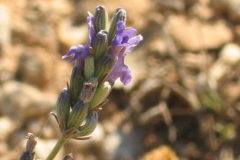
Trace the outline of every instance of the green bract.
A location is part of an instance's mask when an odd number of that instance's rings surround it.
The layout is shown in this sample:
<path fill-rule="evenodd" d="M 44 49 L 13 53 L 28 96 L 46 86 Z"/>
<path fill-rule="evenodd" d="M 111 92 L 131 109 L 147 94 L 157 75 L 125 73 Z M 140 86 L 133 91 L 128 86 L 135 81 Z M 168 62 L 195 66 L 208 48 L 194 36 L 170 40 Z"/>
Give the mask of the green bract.
<path fill-rule="evenodd" d="M 107 81 L 106 81 L 100 85 L 97 89 L 93 98 L 90 102 L 89 105 L 89 109 L 92 109 L 96 107 L 102 103 L 106 99 L 109 94 L 111 90 L 111 86 L 109 82 Z"/>

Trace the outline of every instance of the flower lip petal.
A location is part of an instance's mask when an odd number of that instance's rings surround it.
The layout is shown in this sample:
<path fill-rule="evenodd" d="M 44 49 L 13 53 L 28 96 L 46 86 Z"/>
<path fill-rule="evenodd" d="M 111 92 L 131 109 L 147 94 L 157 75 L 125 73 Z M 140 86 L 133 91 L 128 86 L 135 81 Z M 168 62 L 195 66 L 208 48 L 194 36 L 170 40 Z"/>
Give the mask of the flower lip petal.
<path fill-rule="evenodd" d="M 62 59 L 64 59 L 73 55 L 75 56 L 68 62 L 71 63 L 76 60 L 77 60 L 77 59 L 82 53 L 87 54 L 88 52 L 88 48 L 90 47 L 82 45 L 78 45 L 76 46 L 72 46 L 67 53 L 63 56 L 62 55 Z"/>
<path fill-rule="evenodd" d="M 128 43 L 127 47 L 124 48 L 127 49 L 123 52 L 125 52 L 124 55 L 124 56 L 128 54 L 132 49 L 138 45 L 141 40 L 142 42 L 143 37 L 140 35 L 137 36 L 132 38 L 128 41 Z"/>
<path fill-rule="evenodd" d="M 124 35 L 126 35 L 130 38 L 134 36 L 136 34 L 137 30 L 133 28 L 129 28 L 124 31 Z"/>
<path fill-rule="evenodd" d="M 79 54 L 75 54 L 74 57 L 67 63 L 71 63 L 76 60 Z"/>
<path fill-rule="evenodd" d="M 120 79 L 124 86 L 125 85 L 126 85 L 130 83 L 132 78 L 131 74 L 131 70 L 126 66 L 124 66 L 124 70 L 123 68 L 120 78 Z"/>
<path fill-rule="evenodd" d="M 66 54 L 62 56 L 62 59 L 64 59 L 73 55 L 74 53 L 75 55 L 75 53 L 78 48 L 77 46 L 72 46 Z"/>

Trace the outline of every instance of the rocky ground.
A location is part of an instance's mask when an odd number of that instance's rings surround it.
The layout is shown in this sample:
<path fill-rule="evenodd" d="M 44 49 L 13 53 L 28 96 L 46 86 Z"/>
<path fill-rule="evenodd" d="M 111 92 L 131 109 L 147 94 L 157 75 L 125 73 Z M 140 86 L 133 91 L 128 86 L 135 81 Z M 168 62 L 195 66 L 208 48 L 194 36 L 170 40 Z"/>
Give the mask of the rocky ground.
<path fill-rule="evenodd" d="M 114 159 L 128 160 L 132 159 L 149 160 L 240 160 L 240 154 L 240 56 L 240 0 L 130 0 L 126 1 L 88 0 L 20 0 L 14 1 L 0 0 L 0 160 L 11 160 L 18 159 L 25 146 L 27 133 L 31 132 L 39 138 L 35 151 L 38 158 L 44 159 L 55 143 L 60 134 L 57 124 L 49 112 L 55 110 L 55 105 L 58 95 L 69 80 L 72 66 L 67 60 L 62 60 L 61 56 L 65 54 L 72 45 L 87 43 L 87 26 L 86 21 L 87 11 L 94 12 L 96 6 L 104 5 L 111 17 L 118 6 L 127 9 L 127 26 L 131 26 L 137 29 L 139 34 L 143 35 L 144 39 L 137 48 L 127 56 L 126 62 L 131 68 L 133 75 L 133 81 L 125 88 L 118 82 L 109 97 L 109 101 L 99 113 L 100 118 L 98 126 L 91 139 L 87 141 L 69 141 L 61 151 L 56 159 L 60 159 L 66 154 L 72 152 L 75 160 L 109 160 Z"/>

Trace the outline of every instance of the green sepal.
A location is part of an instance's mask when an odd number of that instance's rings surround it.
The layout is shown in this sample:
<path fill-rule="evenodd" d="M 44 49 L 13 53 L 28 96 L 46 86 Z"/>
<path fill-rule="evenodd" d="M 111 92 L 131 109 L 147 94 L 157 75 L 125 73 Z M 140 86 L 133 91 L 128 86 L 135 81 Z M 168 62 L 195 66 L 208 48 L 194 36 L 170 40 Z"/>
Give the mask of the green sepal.
<path fill-rule="evenodd" d="M 85 60 L 84 65 L 84 71 L 85 79 L 87 80 L 91 78 L 92 76 L 93 78 L 94 72 L 94 57 L 92 55 L 88 55 Z"/>
<path fill-rule="evenodd" d="M 98 121 L 98 113 L 95 111 L 92 112 L 92 110 L 89 114 L 88 112 L 88 115 L 86 119 L 86 123 L 84 125 L 77 128 L 79 132 L 76 134 L 72 136 L 74 137 L 81 137 L 86 136 L 92 133 L 95 129 L 97 125 Z"/>
<path fill-rule="evenodd" d="M 98 79 L 99 80 L 99 84 L 104 81 L 104 80 L 107 76 L 108 75 L 110 74 L 116 63 L 117 62 L 116 59 L 115 59 L 110 55 L 105 55 L 101 60 L 96 63 L 95 75 Z"/>
<path fill-rule="evenodd" d="M 74 104 L 79 100 L 79 96 L 81 92 L 83 86 L 84 78 L 84 73 L 83 69 L 79 68 L 76 66 L 74 66 L 72 72 L 70 82 L 70 90 L 72 103 L 73 105 Z M 71 104 L 71 109 L 72 107 L 72 106 Z"/>
<path fill-rule="evenodd" d="M 67 121 L 69 116 L 70 108 L 70 100 L 71 98 L 69 90 L 65 89 L 63 89 L 63 90 L 60 94 L 57 101 L 57 105 L 56 110 L 58 119 L 59 127 L 62 133 L 66 128 L 67 126 Z"/>
<path fill-rule="evenodd" d="M 111 90 L 111 86 L 109 82 L 107 81 L 106 81 L 100 85 L 97 89 L 94 96 L 90 102 L 89 103 L 89 110 L 91 110 L 98 106 L 99 105 L 106 99 L 109 94 Z"/>
<path fill-rule="evenodd" d="M 127 14 L 125 10 L 126 9 L 121 8 L 117 8 L 117 9 L 114 16 L 113 17 L 111 21 L 111 24 L 109 29 L 109 33 L 108 44 L 110 45 L 117 31 L 117 29 L 116 25 L 118 21 L 124 21 L 122 22 L 126 23 L 126 20 Z"/>
<path fill-rule="evenodd" d="M 107 53 L 108 47 L 108 32 L 104 30 L 102 30 L 99 32 L 98 33 L 94 39 L 92 47 L 93 47 L 93 53 L 95 61 L 97 61 L 101 58 Z"/>
<path fill-rule="evenodd" d="M 107 30 L 108 16 L 106 9 L 102 6 L 98 6 L 96 9 L 94 16 L 94 20 L 93 24 L 94 24 L 95 33 L 97 33 L 101 30 Z"/>
<path fill-rule="evenodd" d="M 80 126 L 84 120 L 86 118 L 88 109 L 88 104 L 86 103 L 81 102 L 83 101 L 78 101 L 74 106 L 69 116 L 68 122 L 67 123 L 67 127 L 68 129 L 73 127 L 76 128 Z"/>

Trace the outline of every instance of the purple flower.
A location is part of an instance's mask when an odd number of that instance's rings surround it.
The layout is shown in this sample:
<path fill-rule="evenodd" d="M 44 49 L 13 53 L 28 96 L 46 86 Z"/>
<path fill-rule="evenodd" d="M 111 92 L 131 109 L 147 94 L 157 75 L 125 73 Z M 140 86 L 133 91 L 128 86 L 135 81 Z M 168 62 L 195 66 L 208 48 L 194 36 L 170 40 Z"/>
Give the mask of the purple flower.
<path fill-rule="evenodd" d="M 74 55 L 74 57 L 68 62 L 71 63 L 76 60 L 76 66 L 81 67 L 81 69 L 84 65 L 84 61 L 87 56 L 89 53 L 89 46 L 87 45 L 78 45 L 76 46 L 72 46 L 68 52 L 63 56 L 62 55 L 62 59 L 64 59 L 70 56 Z"/>
<path fill-rule="evenodd" d="M 117 58 L 117 63 L 114 68 L 110 74 L 108 78 L 108 80 L 113 82 L 118 78 L 120 77 L 121 82 L 125 85 L 129 84 L 132 78 L 130 69 L 124 64 L 124 59 L 127 54 L 136 46 L 137 46 L 140 41 L 144 38 L 140 35 L 133 37 L 135 35 L 136 31 L 135 29 L 131 28 L 125 30 L 125 27 L 124 22 L 120 21 L 117 24 L 117 33 L 113 39 L 112 42 L 112 46 L 110 50 L 109 49 L 109 54 Z"/>
<path fill-rule="evenodd" d="M 80 45 L 72 46 L 67 53 L 63 56 L 62 55 L 62 59 L 64 59 L 73 55 L 75 56 L 68 62 L 71 63 L 76 60 L 76 66 L 83 68 L 85 59 L 89 53 L 89 48 L 91 45 L 95 36 L 95 33 L 93 23 L 93 18 L 95 18 L 91 15 L 90 14 L 87 18 L 88 25 L 89 37 L 88 44 L 86 45 Z"/>
<path fill-rule="evenodd" d="M 118 21 L 116 26 L 117 28 L 117 32 L 112 41 L 110 48 L 107 53 L 109 55 L 115 60 L 116 60 L 115 66 L 112 66 L 113 70 L 108 74 L 107 80 L 113 83 L 118 78 L 120 78 L 121 82 L 125 85 L 129 84 L 132 78 L 130 69 L 124 64 L 124 59 L 127 54 L 136 46 L 137 46 L 139 42 L 143 40 L 143 37 L 140 35 L 134 36 L 136 33 L 136 29 L 132 28 L 125 29 L 125 25 L 123 21 Z M 76 66 L 83 69 L 84 65 L 85 58 L 90 54 L 90 46 L 92 49 L 93 41 L 97 34 L 94 29 L 94 18 L 90 13 L 87 19 L 88 25 L 89 37 L 88 44 L 86 45 L 78 45 L 71 47 L 69 51 L 62 57 L 63 59 L 70 56 L 74 55 L 74 57 L 68 62 L 70 63 L 76 60 Z M 96 62 L 98 61 L 97 59 Z"/>

